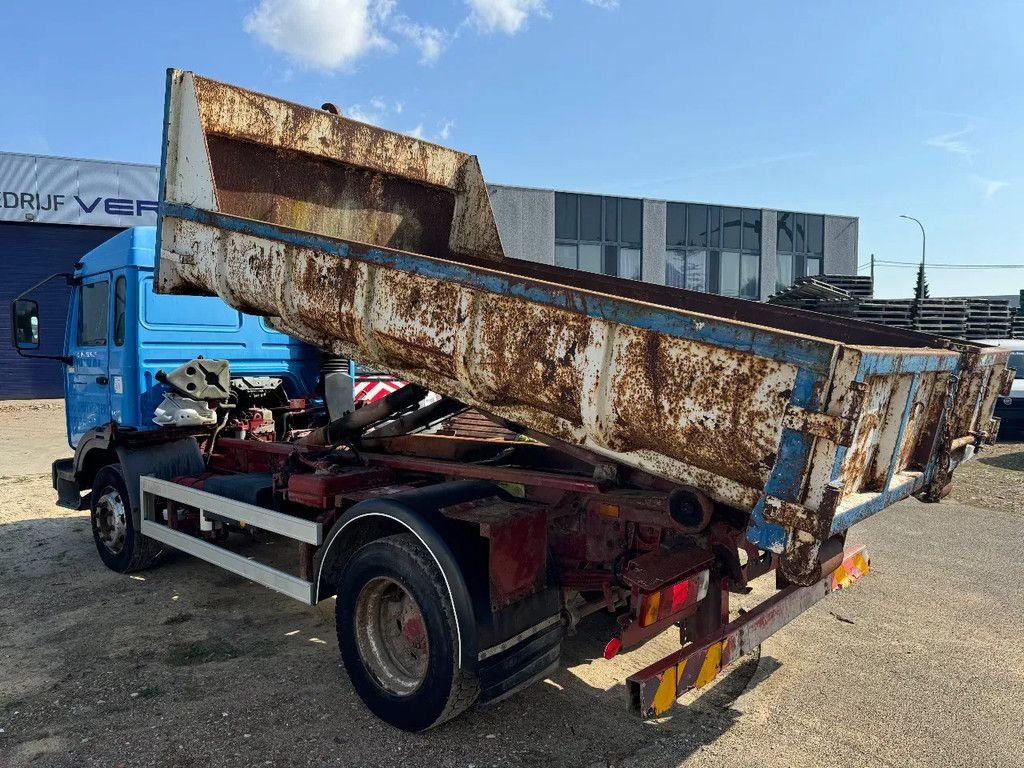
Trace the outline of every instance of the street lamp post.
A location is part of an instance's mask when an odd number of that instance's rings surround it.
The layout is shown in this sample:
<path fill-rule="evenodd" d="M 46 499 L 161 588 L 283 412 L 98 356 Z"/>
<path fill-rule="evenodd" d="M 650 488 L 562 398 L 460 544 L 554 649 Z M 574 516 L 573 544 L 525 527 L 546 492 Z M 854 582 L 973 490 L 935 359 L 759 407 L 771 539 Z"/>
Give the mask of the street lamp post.
<path fill-rule="evenodd" d="M 917 223 L 921 230 L 922 236 L 922 254 L 920 270 L 921 273 L 917 288 L 917 300 L 920 301 L 924 298 L 923 294 L 924 290 L 924 276 L 926 249 L 926 237 L 925 230 L 922 223 L 916 218 L 908 215 L 900 215 L 900 218 L 908 219 Z"/>

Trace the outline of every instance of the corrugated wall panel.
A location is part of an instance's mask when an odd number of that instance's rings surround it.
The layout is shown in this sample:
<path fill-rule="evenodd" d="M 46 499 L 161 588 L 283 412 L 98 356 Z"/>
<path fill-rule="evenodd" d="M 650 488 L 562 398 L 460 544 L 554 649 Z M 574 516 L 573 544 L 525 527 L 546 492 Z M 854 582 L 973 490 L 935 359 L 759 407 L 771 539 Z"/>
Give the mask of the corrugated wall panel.
<path fill-rule="evenodd" d="M 121 230 L 117 228 L 0 222 L 0 399 L 63 398 L 63 369 L 60 362 L 49 360 L 29 360 L 18 355 L 11 345 L 10 302 L 19 293 L 50 274 L 73 271 L 73 264 L 90 250 Z M 69 291 L 62 281 L 54 280 L 34 292 L 31 297 L 40 303 L 40 337 L 42 346 L 36 353 L 61 354 Z"/>

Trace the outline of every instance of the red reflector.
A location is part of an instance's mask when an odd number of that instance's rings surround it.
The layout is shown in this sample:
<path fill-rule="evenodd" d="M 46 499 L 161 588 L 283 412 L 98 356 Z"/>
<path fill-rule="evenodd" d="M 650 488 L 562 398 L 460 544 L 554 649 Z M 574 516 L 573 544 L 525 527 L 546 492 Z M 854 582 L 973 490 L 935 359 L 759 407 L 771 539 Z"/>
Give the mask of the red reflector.
<path fill-rule="evenodd" d="M 676 612 L 687 604 L 689 598 L 691 582 L 688 580 L 673 585 L 672 590 L 672 598 L 671 602 L 672 608 L 672 612 Z"/>
<path fill-rule="evenodd" d="M 605 647 L 603 655 L 606 660 L 609 660 L 615 657 L 621 648 L 621 641 L 617 638 L 612 638 Z"/>

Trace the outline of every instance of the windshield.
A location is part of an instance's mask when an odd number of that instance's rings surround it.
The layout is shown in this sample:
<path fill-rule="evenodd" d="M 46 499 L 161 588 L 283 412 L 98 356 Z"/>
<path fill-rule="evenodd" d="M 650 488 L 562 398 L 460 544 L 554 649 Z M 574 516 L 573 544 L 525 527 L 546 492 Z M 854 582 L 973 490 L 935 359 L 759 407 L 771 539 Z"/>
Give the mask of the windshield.
<path fill-rule="evenodd" d="M 1016 351 L 1009 354 L 1008 367 L 1015 369 L 1015 379 L 1024 379 L 1024 351 Z"/>

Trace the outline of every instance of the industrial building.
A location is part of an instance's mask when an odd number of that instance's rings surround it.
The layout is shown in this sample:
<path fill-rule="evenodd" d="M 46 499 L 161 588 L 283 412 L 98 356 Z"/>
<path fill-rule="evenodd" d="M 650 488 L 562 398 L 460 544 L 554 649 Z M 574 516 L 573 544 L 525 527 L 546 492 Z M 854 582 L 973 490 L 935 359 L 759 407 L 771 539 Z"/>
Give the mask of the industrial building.
<path fill-rule="evenodd" d="M 70 273 L 80 257 L 124 228 L 137 225 L 152 225 L 156 223 L 158 170 L 153 166 L 7 153 L 0 153 L 0 305 L 3 309 L 0 324 L 0 399 L 63 397 L 63 368 L 54 360 L 34 360 L 19 356 L 8 342 L 11 337 L 10 318 L 7 308 L 15 295 L 56 273 Z M 69 293 L 65 283 L 58 279 L 49 281 L 32 294 L 40 306 L 40 353 L 60 354 Z"/>
<path fill-rule="evenodd" d="M 856 217 L 699 203 L 607 196 L 490 184 L 491 200 L 505 252 L 508 256 L 662 284 L 762 301 L 800 276 L 822 274 L 856 274 L 858 221 Z M 5 308 L 16 294 L 55 273 L 69 272 L 82 255 L 126 227 L 156 224 L 158 173 L 156 166 L 7 153 L 0 153 L 0 302 Z M 56 361 L 25 359 L 5 343 L 0 344 L 0 399 L 62 397 L 64 372 Z M 62 280 L 53 280 L 32 294 L 40 302 L 41 353 L 59 354 L 69 293 Z M 0 333 L 10 339 L 10 315 L 3 311 Z"/>
<path fill-rule="evenodd" d="M 704 203 L 606 196 L 490 184 L 491 201 L 506 255 L 683 288 L 763 301 L 801 276 L 824 274 L 857 274 L 858 221 L 857 217 Z"/>

